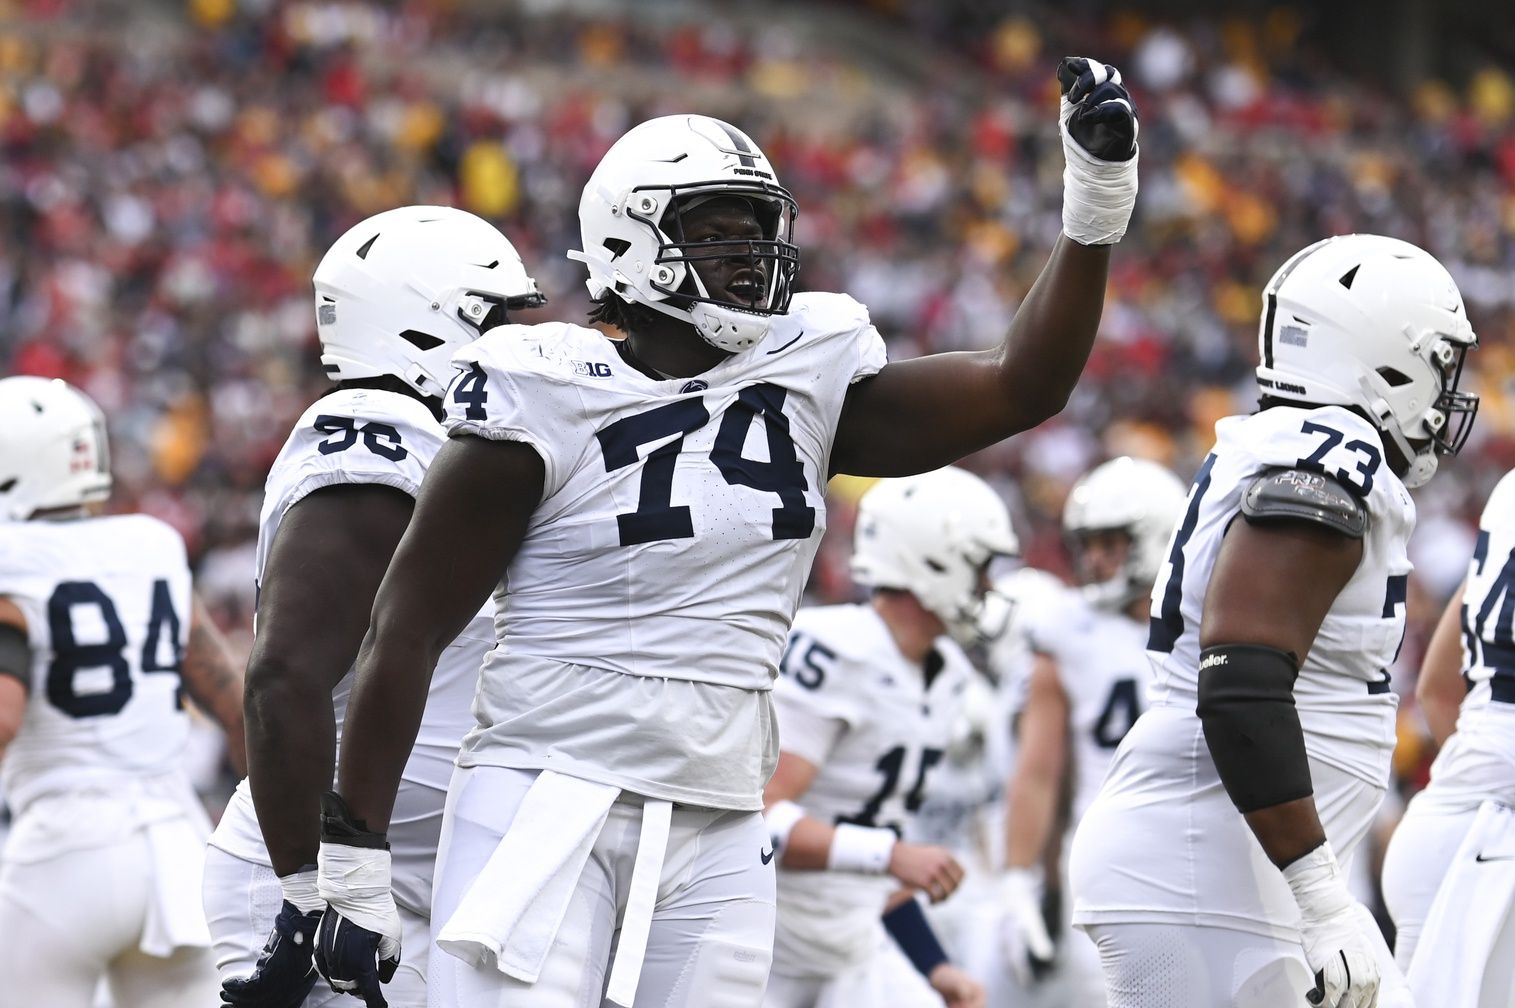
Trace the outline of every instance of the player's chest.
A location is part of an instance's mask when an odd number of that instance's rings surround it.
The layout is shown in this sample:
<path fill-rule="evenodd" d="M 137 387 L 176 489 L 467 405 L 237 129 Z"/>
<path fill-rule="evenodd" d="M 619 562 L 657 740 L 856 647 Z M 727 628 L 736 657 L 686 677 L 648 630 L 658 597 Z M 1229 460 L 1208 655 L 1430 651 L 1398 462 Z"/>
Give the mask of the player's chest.
<path fill-rule="evenodd" d="M 597 414 L 574 467 L 557 496 L 569 512 L 591 516 L 603 526 L 592 538 L 601 548 L 694 540 L 708 547 L 723 543 L 732 548 L 815 538 L 825 528 L 824 471 L 833 425 L 810 394 L 766 381 L 707 389 L 694 380 L 677 396 L 641 401 Z"/>

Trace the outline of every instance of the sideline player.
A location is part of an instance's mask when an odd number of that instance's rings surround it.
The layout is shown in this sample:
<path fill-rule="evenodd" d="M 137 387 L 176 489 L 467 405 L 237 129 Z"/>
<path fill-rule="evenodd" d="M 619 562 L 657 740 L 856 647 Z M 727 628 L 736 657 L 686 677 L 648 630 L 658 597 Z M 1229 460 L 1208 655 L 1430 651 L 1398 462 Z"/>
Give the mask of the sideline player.
<path fill-rule="evenodd" d="M 1433 763 L 1429 785 L 1412 799 L 1388 847 L 1383 867 L 1383 894 L 1396 928 L 1396 960 L 1407 974 L 1418 1008 L 1507 1008 L 1515 1003 L 1515 820 L 1515 636 L 1512 632 L 1515 590 L 1515 472 L 1502 477 L 1486 504 L 1465 584 L 1451 600 L 1428 649 L 1417 690 L 1424 695 L 1442 686 L 1466 692 L 1453 732 Z"/>
<path fill-rule="evenodd" d="M 1348 861 L 1372 823 L 1388 781 L 1397 703 L 1386 674 L 1403 637 L 1409 538 L 1416 514 L 1407 490 L 1431 479 L 1440 455 L 1457 452 L 1470 429 L 1478 397 L 1458 390 L 1464 356 L 1476 343 L 1454 280 L 1432 256 L 1402 240 L 1349 234 L 1315 243 L 1292 256 L 1266 285 L 1260 332 L 1260 411 L 1218 423 L 1216 446 L 1199 469 L 1153 596 L 1148 650 L 1153 662 L 1152 705 L 1121 743 L 1099 796 L 1079 825 L 1072 850 L 1074 920 L 1099 946 L 1111 1008 L 1265 1006 L 1297 1003 L 1302 992 L 1324 1008 L 1402 1004 L 1407 994 L 1370 913 L 1350 895 L 1337 855 Z"/>
<path fill-rule="evenodd" d="M 638 125 L 611 147 L 585 187 L 579 214 L 597 319 L 624 329 L 619 343 L 585 327 L 559 323 L 500 329 L 456 356 L 462 371 L 448 392 L 450 438 L 430 470 L 413 519 L 379 591 L 339 756 L 339 789 L 324 809 L 320 892 L 329 902 L 317 938 L 316 964 L 336 983 L 374 987 L 376 944 L 390 957 L 398 935 L 382 848 L 398 776 L 435 655 L 497 585 L 499 644 L 485 662 L 471 730 L 451 786 L 433 906 L 439 927 L 429 983 L 441 1003 L 507 1005 L 757 1005 L 771 958 L 775 890 L 760 797 L 777 755 L 770 690 L 788 629 L 826 520 L 822 487 L 832 472 L 898 476 L 934 469 L 1056 414 L 1076 381 L 1098 327 L 1109 255 L 1135 204 L 1136 119 L 1117 74 L 1101 63 L 1064 61 L 1065 233 L 997 348 L 890 363 L 863 306 L 842 294 L 792 294 L 799 250 L 790 239 L 795 206 L 760 150 L 735 127 L 700 115 L 674 115 Z"/>
<path fill-rule="evenodd" d="M 952 961 L 984 984 L 988 1005 L 1022 1004 L 1026 997 L 1009 973 L 1001 932 L 1005 914 L 998 881 L 1004 869 L 1004 834 L 1006 786 L 1015 764 L 1011 713 L 1020 706 L 1014 695 L 1023 690 L 1031 659 L 1026 633 L 1027 614 L 1044 600 L 1064 590 L 1063 581 L 1046 571 L 1024 566 L 996 577 L 984 601 L 984 616 L 978 637 L 984 649 L 984 669 L 975 669 L 965 704 L 946 752 L 933 771 L 931 788 L 906 829 L 905 839 L 948 847 L 964 869 L 963 881 L 951 900 L 926 906 L 928 920 Z M 1045 982 L 1037 985 L 1038 1004 L 1061 1005 L 1062 991 Z"/>
<path fill-rule="evenodd" d="M 196 894 L 209 824 L 183 765 L 190 724 L 182 699 L 185 692 L 223 727 L 233 763 L 242 764 L 241 677 L 219 632 L 192 591 L 183 539 L 167 524 L 143 514 L 103 515 L 112 482 L 104 417 L 88 396 L 59 380 L 19 376 L 0 380 L 0 595 L 0 786 L 16 817 L 0 858 L 0 1000 L 6 1004 L 90 1008 L 103 977 L 116 1004 L 136 1008 L 204 1008 L 215 997 L 216 981 L 204 918 Z"/>
<path fill-rule="evenodd" d="M 1062 590 L 1026 614 L 1026 632 L 1033 655 L 1024 700 L 1017 715 L 1017 755 L 1003 823 L 1006 834 L 1006 870 L 1002 883 L 1007 961 L 1018 982 L 1026 988 L 1051 965 L 1054 943 L 1043 915 L 1039 868 L 1050 843 L 1062 848 L 1063 838 L 1053 835 L 1064 818 L 1058 807 L 1069 783 L 1068 836 L 1097 794 L 1114 751 L 1144 708 L 1149 675 L 1145 651 L 1146 611 L 1165 548 L 1184 506 L 1185 487 L 1170 471 L 1155 462 L 1123 456 L 1098 466 L 1074 484 L 1063 509 L 1063 528 L 1081 588 Z M 1084 935 L 1068 935 L 1061 958 L 1071 986 L 1069 1005 L 1103 1007 L 1105 1000 L 1097 953 Z"/>
<path fill-rule="evenodd" d="M 490 223 L 449 207 L 413 206 L 382 212 L 355 225 L 333 244 L 313 274 L 321 361 L 337 387 L 313 404 L 297 422 L 267 477 L 257 554 L 258 614 L 246 685 L 250 775 L 239 787 L 212 837 L 203 894 L 229 1005 L 298 1007 L 317 978 L 310 957 L 322 903 L 316 891 L 319 796 L 331 783 L 337 738 L 351 686 L 350 670 L 367 625 L 378 583 L 406 525 L 427 466 L 446 437 L 438 416 L 452 352 L 484 331 L 507 320 L 506 311 L 544 303 L 513 246 Z M 426 999 L 424 973 L 433 869 L 446 788 L 459 743 L 472 721 L 469 711 L 479 666 L 494 641 L 491 613 L 481 611 L 440 654 L 414 749 L 405 761 L 391 834 L 395 893 L 412 951 L 388 991 L 397 1008 L 422 1008 Z M 321 1005 L 337 998 L 325 985 L 303 1003 Z"/>
<path fill-rule="evenodd" d="M 950 467 L 918 476 L 879 482 L 859 502 L 852 566 L 855 582 L 872 590 L 867 603 L 804 608 L 795 616 L 774 694 L 782 752 L 763 796 L 774 849 L 779 850 L 778 913 L 773 966 L 765 1002 L 768 1008 L 841 1008 L 851 1004 L 952 1005 L 983 1004 L 983 988 L 949 962 L 927 924 L 915 891 L 938 903 L 958 888 L 963 869 L 947 849 L 901 840 L 928 790 L 928 775 L 946 750 L 975 672 L 958 643 L 976 638 L 989 562 L 1018 549 L 1004 504 L 986 483 L 964 470 Z"/>

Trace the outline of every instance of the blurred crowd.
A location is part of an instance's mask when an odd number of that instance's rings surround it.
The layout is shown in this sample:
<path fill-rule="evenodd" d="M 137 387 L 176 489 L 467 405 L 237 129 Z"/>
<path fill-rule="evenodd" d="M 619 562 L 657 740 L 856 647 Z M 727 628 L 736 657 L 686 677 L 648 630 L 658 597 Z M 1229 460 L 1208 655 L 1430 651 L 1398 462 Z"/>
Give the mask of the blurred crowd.
<path fill-rule="evenodd" d="M 264 474 L 294 419 L 325 387 L 317 361 L 309 278 L 321 251 L 350 224 L 381 209 L 415 201 L 460 205 L 496 222 L 515 243 L 552 303 L 532 318 L 581 319 L 587 305 L 580 269 L 562 257 L 578 244 L 577 194 L 599 156 L 623 130 L 644 117 L 692 109 L 737 122 L 761 143 L 801 205 L 802 287 L 845 290 L 868 304 L 895 357 L 989 344 L 999 337 L 1059 232 L 1061 154 L 1055 128 L 1057 56 L 1090 52 L 1122 67 L 1142 110 L 1142 193 L 1135 220 L 1116 256 L 1101 343 L 1070 408 L 1053 423 L 971 460 L 1011 498 L 1029 562 L 1065 571 L 1057 519 L 1069 483 L 1097 460 L 1125 452 L 1157 458 L 1187 477 L 1208 448 L 1217 417 L 1250 409 L 1260 287 L 1290 252 L 1331 232 L 1376 231 L 1420 243 L 1458 276 L 1483 345 L 1474 362 L 1484 405 L 1472 443 L 1419 498 L 1422 515 L 1402 693 L 1437 610 L 1462 574 L 1483 496 L 1515 457 L 1515 81 L 1499 67 L 1470 67 L 1464 81 L 1422 80 L 1407 97 L 1320 59 L 1302 16 L 1286 11 L 1168 23 L 1130 13 L 1085 20 L 1026 2 L 1013 15 L 920 2 L 773 5 L 399 2 L 222 0 L 152 3 L 9 0 L 0 28 L 0 363 L 6 372 L 65 376 L 102 402 L 112 418 L 120 507 L 158 514 L 186 534 L 217 617 L 244 641 L 250 631 L 252 550 Z M 858 488 L 843 478 L 833 487 L 838 509 L 811 591 L 824 600 L 847 594 L 848 507 Z"/>

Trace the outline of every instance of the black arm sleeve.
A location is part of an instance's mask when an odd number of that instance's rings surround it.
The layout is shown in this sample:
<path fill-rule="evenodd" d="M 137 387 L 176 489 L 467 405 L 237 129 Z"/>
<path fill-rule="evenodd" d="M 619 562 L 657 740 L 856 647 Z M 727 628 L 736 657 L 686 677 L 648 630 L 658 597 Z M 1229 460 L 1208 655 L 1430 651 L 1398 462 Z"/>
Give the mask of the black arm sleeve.
<path fill-rule="evenodd" d="M 1233 644 L 1207 648 L 1201 652 L 1197 712 L 1201 720 L 1205 739 L 1223 786 L 1240 812 L 1247 813 L 1309 796 L 1313 791 L 1304 739 L 1292 692 L 1299 668 L 1295 654 L 1259 645 Z"/>
<path fill-rule="evenodd" d="M 0 674 L 13 677 L 20 681 L 24 689 L 29 692 L 33 651 L 25 629 L 11 624 L 0 624 Z"/>

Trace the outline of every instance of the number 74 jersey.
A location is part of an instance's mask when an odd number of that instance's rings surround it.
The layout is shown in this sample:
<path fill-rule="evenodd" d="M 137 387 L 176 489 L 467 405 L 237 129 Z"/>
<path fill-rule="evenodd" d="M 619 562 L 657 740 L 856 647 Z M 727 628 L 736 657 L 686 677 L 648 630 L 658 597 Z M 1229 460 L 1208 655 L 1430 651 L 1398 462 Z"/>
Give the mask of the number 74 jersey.
<path fill-rule="evenodd" d="M 850 384 L 877 372 L 885 362 L 884 344 L 860 304 L 841 294 L 797 295 L 789 314 L 776 320 L 763 341 L 693 378 L 655 379 L 638 371 L 596 330 L 561 323 L 500 327 L 461 351 L 454 362 L 462 369 L 446 395 L 450 431 L 530 444 L 544 461 L 545 489 L 509 573 L 501 614 L 509 652 L 629 674 L 765 690 L 772 685 L 786 633 L 825 526 L 824 488 L 838 419 Z"/>
<path fill-rule="evenodd" d="M 1353 737 L 1350 714 L 1363 714 L 1365 731 L 1382 732 L 1382 719 L 1368 716 L 1370 709 L 1395 705 L 1387 683 L 1404 634 L 1406 583 L 1411 567 L 1406 548 L 1415 523 L 1415 509 L 1407 490 L 1384 459 L 1381 436 L 1365 419 L 1343 407 L 1310 408 L 1274 407 L 1250 416 L 1225 418 L 1217 426 L 1217 443 L 1195 477 L 1187 504 L 1154 587 L 1147 650 L 1154 667 L 1152 702 L 1194 708 L 1198 677 L 1200 621 L 1215 559 L 1232 520 L 1239 520 L 1243 496 L 1258 477 L 1269 471 L 1296 470 L 1302 481 L 1317 473 L 1333 478 L 1358 498 L 1368 517 L 1361 561 L 1330 609 L 1301 668 L 1294 692 L 1309 738 Z M 1314 576 L 1311 569 L 1292 572 L 1302 585 Z"/>

